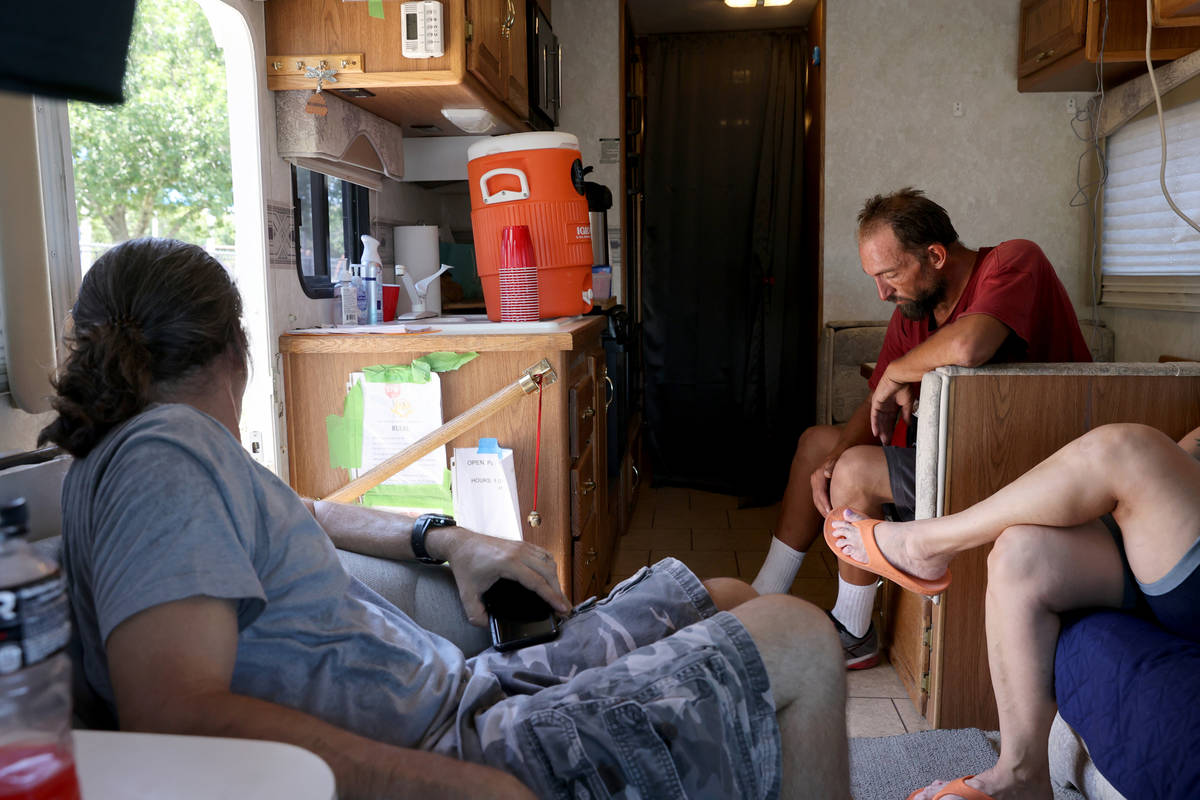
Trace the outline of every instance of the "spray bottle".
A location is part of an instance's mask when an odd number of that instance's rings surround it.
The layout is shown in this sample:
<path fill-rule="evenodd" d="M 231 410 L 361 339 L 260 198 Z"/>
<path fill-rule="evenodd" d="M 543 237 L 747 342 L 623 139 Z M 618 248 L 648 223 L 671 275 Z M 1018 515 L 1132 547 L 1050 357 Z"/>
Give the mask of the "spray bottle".
<path fill-rule="evenodd" d="M 382 297 L 380 285 L 382 266 L 379 254 L 380 242 L 369 235 L 361 235 L 363 246 L 362 266 L 363 274 L 363 281 L 366 299 L 367 324 L 379 324 L 382 320 Z"/>
<path fill-rule="evenodd" d="M 357 302 L 357 290 L 354 284 L 351 270 L 346 258 L 342 256 L 336 264 L 334 285 L 337 302 L 337 325 L 358 325 Z"/>

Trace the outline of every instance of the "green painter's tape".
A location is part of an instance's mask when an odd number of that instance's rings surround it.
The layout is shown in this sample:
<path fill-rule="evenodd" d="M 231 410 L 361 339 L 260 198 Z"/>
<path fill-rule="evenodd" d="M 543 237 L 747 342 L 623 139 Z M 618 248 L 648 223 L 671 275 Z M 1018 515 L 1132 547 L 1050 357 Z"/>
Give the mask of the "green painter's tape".
<path fill-rule="evenodd" d="M 359 469 L 362 465 L 363 398 L 361 386 L 357 384 L 347 394 L 343 415 L 330 415 L 325 418 L 331 468 Z M 432 372 L 454 371 L 477 357 L 478 353 L 433 352 L 413 360 L 409 365 L 376 365 L 362 369 L 365 381 L 391 383 L 428 383 Z"/>
<path fill-rule="evenodd" d="M 331 468 L 359 469 L 362 461 L 363 394 L 362 387 L 356 383 L 347 394 L 344 406 L 344 414 L 340 416 L 335 414 L 326 417 L 326 426 Z"/>
<path fill-rule="evenodd" d="M 462 353 L 446 352 L 434 352 L 415 359 L 409 365 L 378 365 L 362 369 L 365 381 L 372 382 L 395 383 L 428 383 L 432 372 L 444 372 L 456 370 L 479 355 L 475 352 Z"/>
<path fill-rule="evenodd" d="M 383 4 L 382 0 L 368 0 L 368 10 L 369 16 L 380 19 L 384 18 Z"/>
<path fill-rule="evenodd" d="M 428 509 L 449 515 L 453 514 L 450 471 L 446 469 L 443 484 L 389 485 L 379 485 L 367 491 L 362 497 L 361 501 L 364 506 L 374 506 Z"/>

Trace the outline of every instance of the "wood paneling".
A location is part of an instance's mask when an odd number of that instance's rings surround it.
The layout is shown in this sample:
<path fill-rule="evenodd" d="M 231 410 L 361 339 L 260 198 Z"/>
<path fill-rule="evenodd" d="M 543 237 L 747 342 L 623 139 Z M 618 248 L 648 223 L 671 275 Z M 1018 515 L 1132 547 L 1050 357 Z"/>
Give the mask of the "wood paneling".
<path fill-rule="evenodd" d="M 1009 376 L 981 375 L 956 376 L 950 380 L 946 437 L 945 514 L 959 511 L 994 493 L 1062 446 L 1096 426 L 1116 422 L 1140 422 L 1160 429 L 1176 439 L 1200 424 L 1200 378 L 1165 376 Z M 925 715 L 932 725 L 943 728 L 977 727 L 989 730 L 999 727 L 988 667 L 983 613 L 989 545 L 958 555 L 951 566 L 954 581 L 932 612 L 929 695 Z M 921 621 L 915 610 L 896 611 L 893 647 L 900 677 L 916 701 L 920 697 Z M 924 603 L 912 595 L 911 602 Z"/>

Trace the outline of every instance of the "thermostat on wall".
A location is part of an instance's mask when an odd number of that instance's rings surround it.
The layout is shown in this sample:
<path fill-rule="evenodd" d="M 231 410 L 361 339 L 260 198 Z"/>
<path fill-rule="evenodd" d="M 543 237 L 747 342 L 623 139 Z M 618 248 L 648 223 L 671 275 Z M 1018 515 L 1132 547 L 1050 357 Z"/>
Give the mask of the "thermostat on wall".
<path fill-rule="evenodd" d="M 402 56 L 408 58 L 430 58 L 444 56 L 443 13 L 442 3 L 437 0 L 420 0 L 416 2 L 403 2 L 401 10 L 403 18 Z"/>

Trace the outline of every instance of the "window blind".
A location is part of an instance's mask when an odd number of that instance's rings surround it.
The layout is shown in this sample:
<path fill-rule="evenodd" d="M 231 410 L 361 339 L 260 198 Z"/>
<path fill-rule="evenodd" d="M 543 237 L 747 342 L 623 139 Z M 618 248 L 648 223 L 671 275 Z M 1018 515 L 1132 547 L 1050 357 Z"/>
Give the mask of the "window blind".
<path fill-rule="evenodd" d="M 1157 115 L 1151 115 L 1124 126 L 1109 137 L 1107 142 L 1108 180 L 1104 189 L 1102 221 L 1101 267 L 1106 287 L 1115 288 L 1129 281 L 1108 281 L 1109 276 L 1200 276 L 1200 236 L 1171 210 L 1161 192 L 1159 181 L 1161 142 Z M 1167 140 L 1166 183 L 1176 204 L 1191 217 L 1200 218 L 1200 100 L 1167 111 L 1164 116 Z"/>

